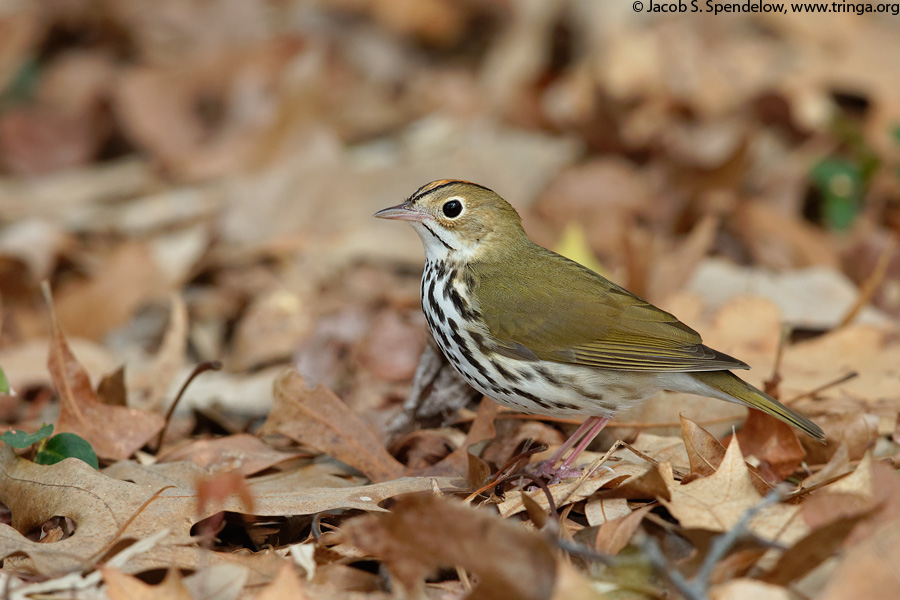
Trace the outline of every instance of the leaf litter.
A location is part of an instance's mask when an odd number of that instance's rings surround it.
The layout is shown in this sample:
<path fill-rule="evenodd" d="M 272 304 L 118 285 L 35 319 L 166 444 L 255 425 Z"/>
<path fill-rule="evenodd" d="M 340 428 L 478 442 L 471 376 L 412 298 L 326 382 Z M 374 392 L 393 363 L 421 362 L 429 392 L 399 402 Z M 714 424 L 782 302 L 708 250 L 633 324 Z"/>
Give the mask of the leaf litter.
<path fill-rule="evenodd" d="M 0 364 L 13 387 L 0 404 L 6 428 L 34 432 L 47 422 L 87 439 L 102 460 L 99 472 L 71 458 L 50 466 L 29 462 L 30 451 L 0 447 L 0 576 L 9 597 L 299 598 L 634 598 L 898 598 L 900 350 L 900 180 L 897 157 L 896 20 L 849 14 L 646 18 L 610 3 L 319 2 L 162 2 L 153 11 L 128 0 L 101 6 L 13 3 L 0 19 L 8 36 L 0 64 Z M 583 458 L 584 476 L 541 487 L 521 472 L 560 444 L 572 422 L 513 414 L 471 392 L 428 343 L 419 303 L 420 244 L 413 234 L 385 230 L 369 216 L 431 179 L 462 177 L 497 189 L 517 207 L 532 238 L 581 260 L 688 322 L 709 344 L 754 366 L 745 376 L 822 425 L 828 444 L 812 443 L 778 421 L 725 403 L 665 392 L 618 416 Z M 195 364 L 218 360 L 225 369 L 199 376 L 172 404 Z M 53 307 L 40 297 L 43 280 L 53 289 Z"/>

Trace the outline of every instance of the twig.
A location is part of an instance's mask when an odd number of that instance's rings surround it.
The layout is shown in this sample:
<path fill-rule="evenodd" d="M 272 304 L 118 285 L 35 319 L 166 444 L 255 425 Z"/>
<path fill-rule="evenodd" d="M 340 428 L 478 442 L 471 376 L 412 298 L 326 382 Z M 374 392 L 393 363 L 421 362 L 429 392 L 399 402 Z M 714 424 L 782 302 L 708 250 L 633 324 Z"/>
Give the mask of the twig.
<path fill-rule="evenodd" d="M 759 503 L 745 511 L 737 523 L 729 530 L 713 539 L 710 549 L 693 581 L 701 583 L 705 591 L 713 570 L 718 562 L 723 559 L 730 549 L 734 546 L 738 539 L 746 533 L 753 518 L 763 510 L 779 502 L 782 497 L 782 490 L 775 486 Z"/>
<path fill-rule="evenodd" d="M 545 494 L 548 500 L 549 512 L 554 519 L 558 519 L 557 508 L 555 501 L 549 488 L 545 482 L 539 476 L 523 471 L 508 475 L 498 481 L 495 485 L 495 493 L 498 497 L 503 495 L 502 485 L 508 481 L 517 478 L 523 478 L 529 480 L 540 488 Z"/>
<path fill-rule="evenodd" d="M 814 389 L 800 394 L 784 402 L 786 404 L 790 404 L 807 397 L 813 397 L 819 393 L 829 388 L 840 384 L 850 380 L 858 376 L 860 374 L 856 371 L 852 371 L 836 379 L 826 383 Z"/>
<path fill-rule="evenodd" d="M 782 490 L 776 486 L 761 501 L 746 511 L 732 528 L 713 539 L 708 552 L 694 577 L 689 579 L 671 565 L 664 556 L 656 540 L 648 536 L 641 543 L 642 548 L 653 566 L 660 572 L 665 574 L 680 593 L 690 600 L 708 600 L 709 581 L 715 567 L 735 545 L 739 539 L 747 534 L 751 521 L 763 510 L 782 500 Z"/>
<path fill-rule="evenodd" d="M 197 365 L 188 377 L 178 392 L 174 400 L 170 406 L 165 416 L 165 423 L 156 440 L 155 449 L 158 453 L 162 445 L 163 439 L 175 410 L 185 391 L 194 378 L 206 371 L 211 370 L 219 371 L 222 367 L 221 361 L 208 361 Z"/>
<path fill-rule="evenodd" d="M 781 331 L 771 377 L 764 382 L 764 392 L 778 399 L 778 388 L 782 380 L 780 370 L 785 347 L 794 327 L 784 322 L 781 327 Z"/>
<path fill-rule="evenodd" d="M 880 285 L 884 280 L 896 246 L 896 240 L 892 236 L 885 245 L 877 260 L 872 272 L 863 283 L 856 301 L 849 311 L 846 314 L 837 327 L 841 328 L 846 326 L 852 322 L 865 305 L 869 303 Z"/>
<path fill-rule="evenodd" d="M 587 546 L 574 541 L 559 538 L 556 542 L 557 546 L 562 550 L 570 554 L 580 557 L 584 559 L 603 563 L 605 565 L 609 566 L 614 563 L 614 559 L 606 554 L 597 551 Z"/>

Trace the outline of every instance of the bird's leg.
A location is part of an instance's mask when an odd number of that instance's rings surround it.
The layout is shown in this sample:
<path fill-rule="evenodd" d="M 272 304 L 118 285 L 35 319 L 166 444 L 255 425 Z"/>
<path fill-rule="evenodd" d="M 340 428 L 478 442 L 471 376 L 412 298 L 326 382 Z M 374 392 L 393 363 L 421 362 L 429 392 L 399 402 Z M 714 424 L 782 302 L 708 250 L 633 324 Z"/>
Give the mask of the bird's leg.
<path fill-rule="evenodd" d="M 554 480 L 564 477 L 578 475 L 572 473 L 571 465 L 603 428 L 610 419 L 603 417 L 589 417 L 560 447 L 550 458 L 543 462 L 537 470 L 537 474 L 543 476 L 549 476 Z M 575 445 L 575 449 L 559 468 L 554 467 L 560 461 L 567 451 Z"/>
<path fill-rule="evenodd" d="M 571 467 L 571 466 L 578 457 L 590 444 L 602 430 L 609 421 L 611 417 L 591 417 L 585 423 L 586 425 L 589 421 L 593 421 L 588 430 L 583 436 L 581 440 L 561 466 L 559 470 L 563 471 Z"/>

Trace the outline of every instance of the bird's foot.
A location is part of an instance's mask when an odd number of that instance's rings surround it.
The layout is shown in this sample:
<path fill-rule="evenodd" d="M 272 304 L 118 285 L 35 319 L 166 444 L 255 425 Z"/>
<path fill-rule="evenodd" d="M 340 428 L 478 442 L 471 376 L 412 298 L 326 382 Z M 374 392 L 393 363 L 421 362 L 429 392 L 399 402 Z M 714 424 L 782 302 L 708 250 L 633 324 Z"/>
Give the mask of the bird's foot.
<path fill-rule="evenodd" d="M 534 473 L 537 476 L 548 480 L 548 484 L 552 485 L 559 483 L 565 479 L 580 477 L 584 475 L 586 469 L 590 469 L 590 465 L 583 467 L 575 467 L 568 465 L 565 462 L 556 467 L 550 460 L 540 463 Z M 603 465 L 596 469 L 591 469 L 591 471 L 607 470 L 611 473 L 615 473 L 611 467 Z"/>

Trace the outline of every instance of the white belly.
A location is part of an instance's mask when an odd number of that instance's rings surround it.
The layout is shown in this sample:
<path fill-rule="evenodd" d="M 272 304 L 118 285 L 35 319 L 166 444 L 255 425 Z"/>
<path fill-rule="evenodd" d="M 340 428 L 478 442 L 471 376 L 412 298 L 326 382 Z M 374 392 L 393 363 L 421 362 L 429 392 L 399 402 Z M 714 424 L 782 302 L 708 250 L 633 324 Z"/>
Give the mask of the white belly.
<path fill-rule="evenodd" d="M 490 351 L 486 329 L 477 326 L 467 302 L 461 302 L 464 290 L 457 281 L 450 281 L 454 271 L 449 265 L 428 263 L 422 280 L 422 306 L 433 337 L 445 356 L 471 386 L 499 403 L 522 412 L 552 416 L 597 416 L 608 417 L 645 399 L 664 388 L 659 374 L 607 370 L 545 361 L 518 360 Z"/>

